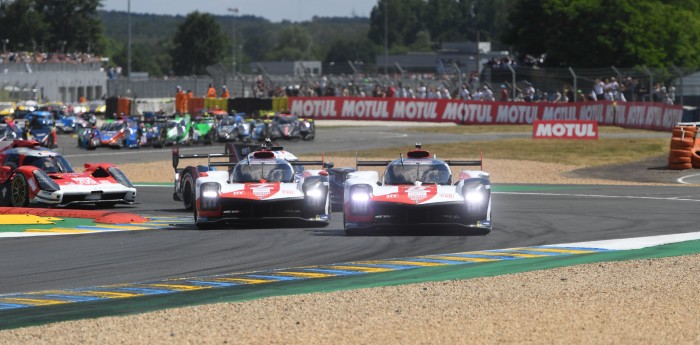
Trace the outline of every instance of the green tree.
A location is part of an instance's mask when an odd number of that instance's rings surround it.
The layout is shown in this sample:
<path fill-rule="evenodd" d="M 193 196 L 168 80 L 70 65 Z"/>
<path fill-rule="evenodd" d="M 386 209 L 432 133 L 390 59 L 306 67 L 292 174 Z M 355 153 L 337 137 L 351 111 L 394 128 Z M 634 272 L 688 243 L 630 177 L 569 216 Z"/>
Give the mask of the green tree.
<path fill-rule="evenodd" d="M 369 39 L 376 44 L 383 46 L 385 38 L 385 18 L 388 28 L 388 44 L 390 48 L 394 45 L 406 46 L 411 44 L 416 41 L 416 37 L 420 31 L 424 30 L 423 14 L 425 10 L 425 5 L 423 0 L 379 0 L 372 10 L 370 16 L 370 28 L 368 34 Z M 385 17 L 385 8 L 387 16 Z"/>
<path fill-rule="evenodd" d="M 593 67 L 646 65 L 652 67 L 659 67 L 674 64 L 685 66 L 700 66 L 700 49 L 697 45 L 700 33 L 699 8 L 700 1 L 622 0 L 613 2 L 592 0 L 518 0 L 509 17 L 510 25 L 503 36 L 504 43 L 512 44 L 518 53 L 538 56 L 546 54 L 546 64 L 553 66 L 580 66 Z"/>
<path fill-rule="evenodd" d="M 327 52 L 323 61 L 326 63 L 340 63 L 344 64 L 348 61 L 360 61 L 364 63 L 374 63 L 376 56 L 376 52 L 373 44 L 366 38 L 349 39 L 344 37 L 337 37 L 331 44 Z"/>
<path fill-rule="evenodd" d="M 34 9 L 34 0 L 16 0 L 8 4 L 4 3 L 0 6 L 0 39 L 7 39 L 8 41 L 5 48 L 9 50 L 40 50 L 45 44 L 49 36 L 49 26 L 45 23 L 43 14 Z"/>
<path fill-rule="evenodd" d="M 173 47 L 171 51 L 171 55 L 173 63 L 173 70 L 175 74 L 182 75 L 205 74 L 206 67 L 223 60 L 230 49 L 226 48 L 229 44 L 220 24 L 209 14 L 203 14 L 196 11 L 187 15 L 184 22 L 178 26 L 177 31 L 173 40 Z"/>
<path fill-rule="evenodd" d="M 281 61 L 307 60 L 313 58 L 311 42 L 311 38 L 307 30 L 298 25 L 290 25 L 281 31 L 278 38 L 278 42 L 274 50 L 270 51 L 266 54 L 266 60 Z"/>
<path fill-rule="evenodd" d="M 45 43 L 47 49 L 51 51 L 58 51 L 62 49 L 66 51 L 77 51 L 101 53 L 104 47 L 101 39 L 103 32 L 102 23 L 98 15 L 97 9 L 101 5 L 99 0 L 34 0 L 35 4 L 35 10 L 43 15 L 44 20 L 49 27 L 49 35 L 48 39 Z"/>

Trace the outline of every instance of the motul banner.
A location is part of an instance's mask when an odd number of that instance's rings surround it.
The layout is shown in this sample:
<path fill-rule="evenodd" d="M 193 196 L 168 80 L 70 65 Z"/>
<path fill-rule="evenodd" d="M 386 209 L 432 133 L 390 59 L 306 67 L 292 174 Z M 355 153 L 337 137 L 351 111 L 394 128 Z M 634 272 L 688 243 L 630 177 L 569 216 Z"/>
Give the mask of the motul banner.
<path fill-rule="evenodd" d="M 603 101 L 566 103 L 546 103 L 469 101 L 438 99 L 372 98 L 335 97 L 289 97 L 289 105 L 292 113 L 302 116 L 320 119 L 371 120 L 437 122 L 453 122 L 463 124 L 531 124 L 537 120 L 593 121 L 601 125 L 612 125 L 629 128 L 660 130 L 671 130 L 682 118 L 682 106 L 657 103 L 623 102 L 616 103 Z"/>
<path fill-rule="evenodd" d="M 595 121 L 582 121 L 560 120 L 535 120 L 533 123 L 533 138 L 538 139 L 545 138 L 568 139 L 598 139 L 598 123 Z"/>

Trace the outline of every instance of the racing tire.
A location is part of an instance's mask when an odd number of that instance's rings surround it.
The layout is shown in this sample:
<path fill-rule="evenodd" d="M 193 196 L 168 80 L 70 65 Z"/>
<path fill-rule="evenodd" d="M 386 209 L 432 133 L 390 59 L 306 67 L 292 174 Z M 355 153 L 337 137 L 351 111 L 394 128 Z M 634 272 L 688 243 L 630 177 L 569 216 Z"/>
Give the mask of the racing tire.
<path fill-rule="evenodd" d="M 689 157 L 692 155 L 693 151 L 689 149 L 672 149 L 670 152 L 669 156 L 672 157 Z"/>
<path fill-rule="evenodd" d="M 11 206 L 16 207 L 24 207 L 28 206 L 29 202 L 29 195 L 27 179 L 21 173 L 17 173 L 11 180 L 10 197 L 10 202 Z"/>
<path fill-rule="evenodd" d="M 687 157 L 683 156 L 670 156 L 668 160 L 668 163 L 671 164 L 690 163 L 692 162 L 692 160 L 690 156 Z"/>
<path fill-rule="evenodd" d="M 692 148 L 694 145 L 695 141 L 692 137 L 688 137 L 686 138 L 672 138 L 671 143 L 671 148 L 674 149 Z"/>
<path fill-rule="evenodd" d="M 181 190 L 182 190 L 183 202 L 184 208 L 189 211 L 194 209 L 195 197 L 194 183 L 194 179 L 191 173 L 188 171 L 183 174 Z"/>
<path fill-rule="evenodd" d="M 690 131 L 686 129 L 674 129 L 672 133 L 672 137 L 677 138 L 684 138 L 691 137 L 691 138 L 695 137 L 696 132 L 694 131 Z"/>
<path fill-rule="evenodd" d="M 674 170 L 685 170 L 693 168 L 692 163 L 670 163 L 669 165 L 669 169 Z"/>
<path fill-rule="evenodd" d="M 691 166 L 696 169 L 700 169 L 700 148 L 695 148 L 691 153 Z"/>

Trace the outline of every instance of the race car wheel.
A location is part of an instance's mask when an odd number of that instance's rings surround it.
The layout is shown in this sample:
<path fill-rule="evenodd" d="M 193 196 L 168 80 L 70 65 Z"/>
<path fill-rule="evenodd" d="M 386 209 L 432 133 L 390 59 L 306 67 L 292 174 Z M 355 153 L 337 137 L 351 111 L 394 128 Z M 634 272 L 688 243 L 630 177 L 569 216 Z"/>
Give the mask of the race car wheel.
<path fill-rule="evenodd" d="M 52 149 L 56 147 L 55 144 L 53 136 L 50 134 L 49 133 L 47 140 L 47 148 Z"/>
<path fill-rule="evenodd" d="M 183 203 L 186 210 L 193 210 L 195 201 L 194 180 L 190 172 L 184 172 L 182 179 L 182 189 Z"/>
<path fill-rule="evenodd" d="M 29 199 L 27 181 L 25 177 L 21 173 L 17 173 L 14 177 L 11 182 L 11 192 L 10 199 L 12 207 L 26 207 L 29 203 Z"/>

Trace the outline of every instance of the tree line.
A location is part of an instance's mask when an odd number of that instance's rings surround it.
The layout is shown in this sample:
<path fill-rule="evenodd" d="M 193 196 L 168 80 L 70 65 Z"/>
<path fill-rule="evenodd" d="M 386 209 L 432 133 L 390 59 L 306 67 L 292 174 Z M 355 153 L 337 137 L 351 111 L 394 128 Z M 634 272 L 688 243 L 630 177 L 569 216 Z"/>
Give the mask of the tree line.
<path fill-rule="evenodd" d="M 250 61 L 320 60 L 326 63 L 353 61 L 371 66 L 387 45 L 390 55 L 415 51 L 428 52 L 438 50 L 445 41 L 490 41 L 494 49 L 511 51 L 518 56 L 537 56 L 545 66 L 568 67 L 646 66 L 659 67 L 673 65 L 691 68 L 700 67 L 700 0 L 612 0 L 378 0 L 368 18 L 316 18 L 302 22 L 285 21 L 273 23 L 261 17 L 246 15 L 234 17 L 224 12 L 220 15 L 194 12 L 182 17 L 131 13 L 132 50 L 132 71 L 145 71 L 155 76 L 203 74 L 207 66 L 218 62 L 230 69 L 235 59 L 238 71 L 246 72 Z M 109 57 L 112 64 L 127 66 L 127 12 L 101 11 L 99 0 L 0 0 L 0 39 L 6 50 L 54 52 L 90 52 Z"/>

